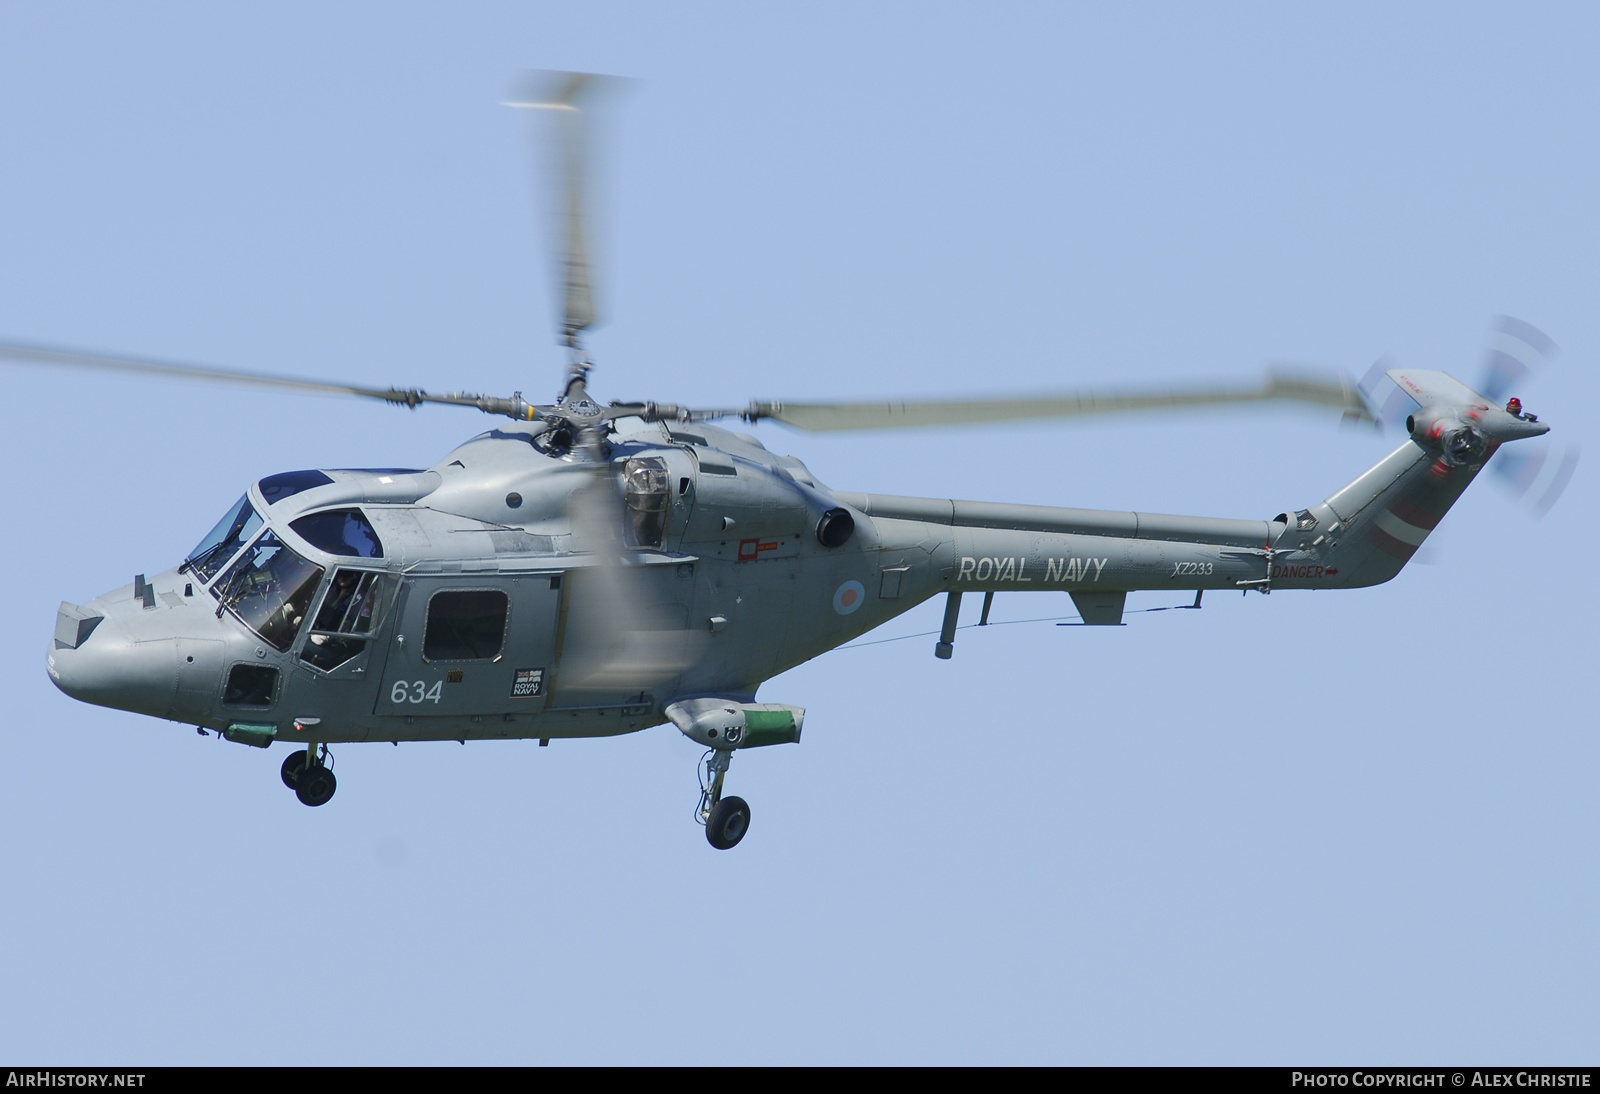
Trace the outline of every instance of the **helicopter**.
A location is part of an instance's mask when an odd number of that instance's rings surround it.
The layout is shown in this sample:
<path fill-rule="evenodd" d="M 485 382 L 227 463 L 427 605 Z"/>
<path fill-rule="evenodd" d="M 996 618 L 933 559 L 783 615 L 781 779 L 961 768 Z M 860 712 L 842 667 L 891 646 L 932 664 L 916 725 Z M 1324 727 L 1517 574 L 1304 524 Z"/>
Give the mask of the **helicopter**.
<path fill-rule="evenodd" d="M 81 603 L 62 602 L 45 662 L 54 686 L 77 700 L 187 724 L 249 747 L 291 746 L 279 776 L 303 805 L 324 806 L 337 791 L 330 746 L 351 743 L 604 737 L 670 724 L 703 749 L 696 816 L 719 851 L 738 845 L 750 827 L 749 803 L 723 790 L 736 751 L 801 741 L 805 707 L 756 699 L 766 680 L 869 632 L 938 595 L 946 600 L 935 656 L 951 658 L 965 594 L 983 594 L 982 623 L 997 592 L 1066 591 L 1084 625 L 1119 625 L 1130 591 L 1254 591 L 1363 588 L 1393 579 L 1502 445 L 1549 432 L 1538 417 L 1436 370 L 1382 369 L 1414 406 L 1400 447 L 1322 501 L 1257 521 L 845 492 L 819 481 L 798 458 L 772 453 L 753 435 L 714 422 L 772 420 L 806 431 L 912 428 L 1283 400 L 1330 407 L 1352 422 L 1395 421 L 1398 403 L 1376 405 L 1374 383 L 1271 369 L 1261 383 L 944 401 L 804 403 L 757 401 L 733 409 L 593 398 L 584 335 L 600 321 L 585 219 L 585 115 L 600 78 L 550 73 L 508 105 L 539 112 L 556 127 L 561 338 L 569 363 L 556 400 L 375 388 L 32 345 L 0 344 L 0 358 L 355 397 L 416 409 L 425 403 L 470 407 L 502 419 L 428 468 L 300 469 L 256 480 L 179 564 Z M 1537 334 L 1506 329 L 1532 355 Z"/>

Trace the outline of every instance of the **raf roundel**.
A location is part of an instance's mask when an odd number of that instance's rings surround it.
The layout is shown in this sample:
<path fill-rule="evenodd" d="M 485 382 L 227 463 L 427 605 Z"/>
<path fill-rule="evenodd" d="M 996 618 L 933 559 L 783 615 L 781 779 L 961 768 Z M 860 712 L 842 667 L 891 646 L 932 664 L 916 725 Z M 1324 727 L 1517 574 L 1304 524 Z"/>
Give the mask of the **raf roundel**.
<path fill-rule="evenodd" d="M 852 613 L 860 607 L 865 598 L 865 588 L 859 581 L 852 580 L 844 583 L 836 591 L 833 598 L 833 608 L 839 615 L 847 615 Z"/>

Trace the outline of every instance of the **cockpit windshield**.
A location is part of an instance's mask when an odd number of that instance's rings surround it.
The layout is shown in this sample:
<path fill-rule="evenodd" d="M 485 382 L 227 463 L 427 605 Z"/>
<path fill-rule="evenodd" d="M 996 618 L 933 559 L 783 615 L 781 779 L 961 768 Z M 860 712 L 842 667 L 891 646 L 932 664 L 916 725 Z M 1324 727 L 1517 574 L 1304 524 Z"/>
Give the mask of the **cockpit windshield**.
<path fill-rule="evenodd" d="M 190 570 L 203 582 L 209 581 L 233 556 L 244 543 L 262 527 L 262 520 L 255 512 L 247 497 L 243 497 L 188 556 L 180 571 Z"/>
<path fill-rule="evenodd" d="M 262 638 L 280 651 L 286 651 L 295 639 L 323 574 L 323 568 L 305 559 L 283 544 L 274 533 L 268 531 L 244 554 L 211 589 L 220 602 L 219 613 L 224 608 L 231 611 Z"/>

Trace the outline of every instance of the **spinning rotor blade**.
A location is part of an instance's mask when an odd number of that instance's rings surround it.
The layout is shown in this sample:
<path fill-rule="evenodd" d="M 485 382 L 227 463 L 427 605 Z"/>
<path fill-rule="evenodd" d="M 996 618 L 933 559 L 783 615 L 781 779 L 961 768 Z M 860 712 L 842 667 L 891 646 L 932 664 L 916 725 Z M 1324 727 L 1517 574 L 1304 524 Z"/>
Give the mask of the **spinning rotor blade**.
<path fill-rule="evenodd" d="M 573 584 L 560 669 L 560 686 L 565 690 L 611 691 L 655 686 L 680 674 L 697 659 L 710 632 L 687 630 L 687 616 L 669 606 L 672 589 L 654 587 L 659 583 L 676 581 L 676 566 L 645 566 L 624 540 L 630 514 L 616 480 L 616 464 L 593 463 L 573 469 L 579 484 L 569 493 L 568 511 L 576 551 L 588 555 L 597 564 L 573 568 L 567 572 Z"/>
<path fill-rule="evenodd" d="M 157 359 L 127 357 L 27 344 L 0 343 L 0 359 L 32 364 L 69 366 L 184 379 L 226 382 L 327 394 L 378 398 L 396 402 L 407 402 L 406 393 L 391 389 L 387 391 L 350 385 L 193 365 Z"/>
<path fill-rule="evenodd" d="M 1499 315 L 1494 318 L 1476 392 L 1494 404 L 1525 390 L 1528 383 L 1549 370 L 1560 348 L 1547 334 L 1525 321 L 1512 316 Z M 1556 504 L 1575 473 L 1581 452 L 1578 445 L 1557 440 L 1539 440 L 1535 445 L 1502 448 L 1487 466 L 1494 477 L 1542 518 Z M 1377 428 L 1385 431 L 1401 422 L 1416 403 L 1402 388 L 1391 383 L 1386 374 L 1395 364 L 1386 354 L 1371 367 L 1358 388 L 1369 404 L 1377 406 L 1387 384 L 1389 390 L 1376 414 Z"/>
<path fill-rule="evenodd" d="M 588 223 L 587 135 L 583 112 L 598 91 L 621 83 L 615 79 L 580 73 L 543 72 L 529 74 L 517 96 L 504 104 L 515 108 L 551 112 L 557 129 L 557 167 L 556 192 L 560 195 L 554 210 L 555 237 L 559 242 L 562 330 L 566 344 L 575 346 L 580 333 L 600 322 L 595 290 L 594 267 Z"/>
<path fill-rule="evenodd" d="M 1581 454 L 1577 445 L 1558 444 L 1530 451 L 1510 449 L 1499 451 L 1488 467 L 1518 498 L 1531 506 L 1536 517 L 1543 517 L 1556 504 L 1572 478 Z"/>
<path fill-rule="evenodd" d="M 1484 373 L 1478 390 L 1495 403 L 1524 389 L 1529 381 L 1548 371 L 1560 349 L 1547 334 L 1526 322 L 1513 316 L 1499 315 L 1494 318 L 1483 364 Z M 1537 518 L 1542 518 L 1559 500 L 1575 472 L 1582 450 L 1575 444 L 1556 441 L 1533 447 L 1504 450 L 1489 464 L 1490 469 L 1517 498 L 1530 506 Z"/>
<path fill-rule="evenodd" d="M 158 359 L 127 357 L 30 344 L 0 343 L 0 359 L 27 364 L 88 368 L 133 374 L 227 383 L 328 395 L 370 398 L 414 408 L 423 403 L 471 406 L 489 413 L 502 414 L 526 420 L 542 416 L 537 408 L 531 407 L 518 397 L 510 399 L 463 393 L 436 395 L 417 389 L 377 388 L 187 364 Z"/>
<path fill-rule="evenodd" d="M 1386 431 L 1389 426 L 1402 419 L 1403 411 L 1415 404 L 1409 395 L 1388 377 L 1388 371 L 1395 367 L 1395 362 L 1387 353 L 1377 359 L 1367 372 L 1358 386 L 1358 390 L 1369 406 L 1377 407 L 1374 413 L 1374 425 L 1381 431 Z M 1378 395 L 1388 388 L 1387 397 L 1379 404 Z"/>
<path fill-rule="evenodd" d="M 743 415 L 749 419 L 770 418 L 809 432 L 896 428 L 1075 417 L 1113 413 L 1274 401 L 1299 402 L 1338 408 L 1349 417 L 1372 421 L 1372 413 L 1352 383 L 1338 372 L 1306 372 L 1272 368 L 1258 386 L 1155 387 L 1142 390 L 1059 392 L 997 400 L 807 404 L 783 402 L 755 402 Z"/>
<path fill-rule="evenodd" d="M 1484 360 L 1484 376 L 1478 387 L 1479 392 L 1496 403 L 1514 393 L 1513 388 L 1523 385 L 1528 378 L 1537 374 L 1551 364 L 1559 349 L 1553 340 L 1537 328 L 1515 317 L 1499 314 L 1492 323 L 1490 341 Z"/>

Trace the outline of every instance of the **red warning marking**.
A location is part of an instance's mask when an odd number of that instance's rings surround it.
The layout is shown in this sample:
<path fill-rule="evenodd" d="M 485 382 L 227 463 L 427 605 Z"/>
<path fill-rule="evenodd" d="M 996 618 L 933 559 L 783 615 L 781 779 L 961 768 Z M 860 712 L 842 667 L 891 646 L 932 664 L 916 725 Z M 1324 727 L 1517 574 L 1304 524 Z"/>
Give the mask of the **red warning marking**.
<path fill-rule="evenodd" d="M 1322 566 L 1313 564 L 1299 565 L 1282 565 L 1274 564 L 1272 576 L 1275 579 L 1318 579 L 1331 572 Z"/>
<path fill-rule="evenodd" d="M 1397 497 L 1389 505 L 1390 512 L 1403 521 L 1418 528 L 1432 530 L 1442 519 L 1443 514 L 1429 511 L 1418 506 L 1401 497 Z"/>
<path fill-rule="evenodd" d="M 1408 561 L 1417 550 L 1417 546 L 1398 539 L 1381 528 L 1374 526 L 1367 533 L 1367 540 L 1385 553 L 1403 562 Z"/>
<path fill-rule="evenodd" d="M 737 556 L 737 561 L 753 561 L 757 559 L 760 553 L 777 550 L 780 543 L 776 540 L 744 539 L 739 542 Z"/>

